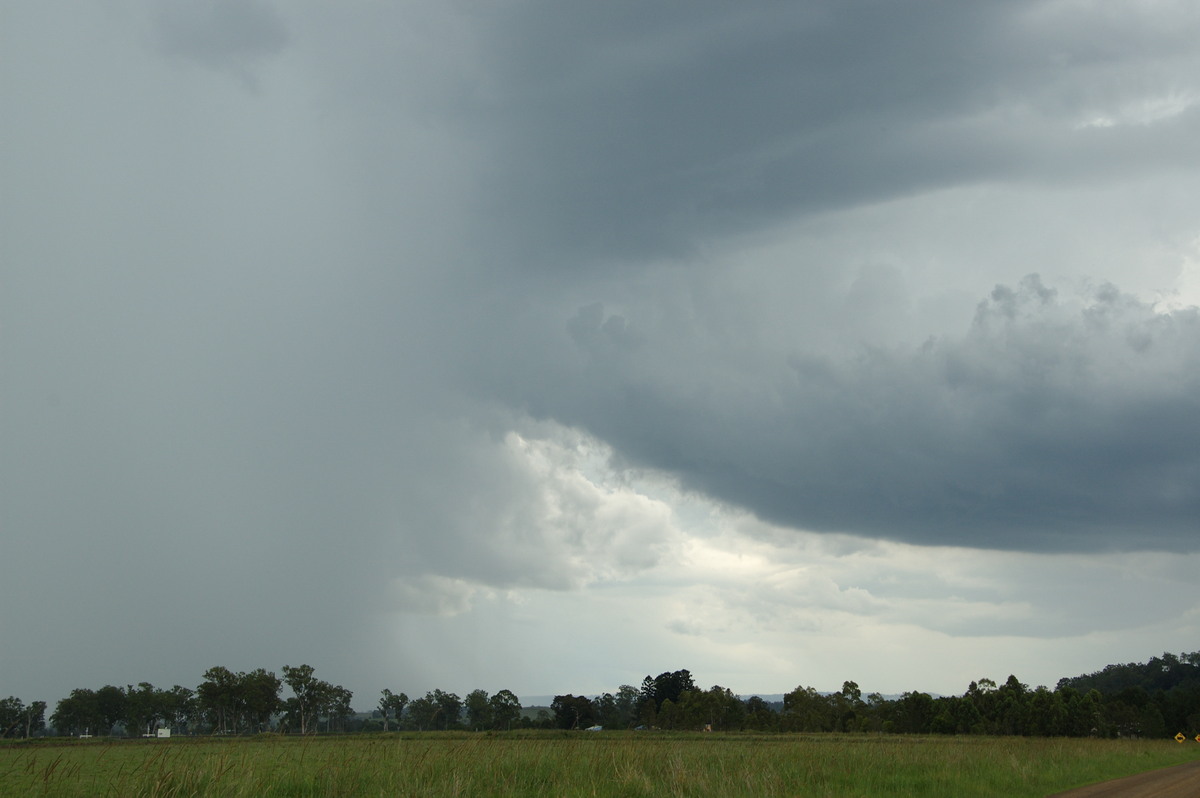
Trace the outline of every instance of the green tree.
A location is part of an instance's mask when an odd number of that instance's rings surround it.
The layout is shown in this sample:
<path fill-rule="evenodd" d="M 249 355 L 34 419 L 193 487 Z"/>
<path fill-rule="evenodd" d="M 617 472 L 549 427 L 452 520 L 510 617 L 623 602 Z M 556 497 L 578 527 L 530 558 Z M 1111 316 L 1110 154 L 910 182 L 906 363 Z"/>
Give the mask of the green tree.
<path fill-rule="evenodd" d="M 34 701 L 26 706 L 24 714 L 25 728 L 24 737 L 28 738 L 32 737 L 35 732 L 39 732 L 45 730 L 45 711 L 48 705 L 43 701 Z"/>
<path fill-rule="evenodd" d="M 682 727 L 692 729 L 728 730 L 740 728 L 745 714 L 745 709 L 740 699 L 727 688 L 716 685 L 706 691 L 692 690 L 682 693 L 678 706 L 682 715 L 681 719 Z"/>
<path fill-rule="evenodd" d="M 833 708 L 830 701 L 811 687 L 799 686 L 784 696 L 783 705 L 783 712 L 780 719 L 781 728 L 786 731 L 815 732 L 832 730 L 833 720 Z"/>
<path fill-rule="evenodd" d="M 522 708 L 518 696 L 506 689 L 502 689 L 488 699 L 493 727 L 499 729 L 511 729 L 513 724 L 520 718 Z"/>
<path fill-rule="evenodd" d="M 246 673 L 237 674 L 236 688 L 239 698 L 238 704 L 244 712 L 245 721 L 257 731 L 267 731 L 270 720 L 282 707 L 281 693 L 282 682 L 273 672 L 269 672 L 262 668 Z"/>
<path fill-rule="evenodd" d="M 744 701 L 744 727 L 751 730 L 760 731 L 774 731 L 778 729 L 778 715 L 771 706 L 762 697 L 754 695 Z"/>
<path fill-rule="evenodd" d="M 478 730 L 490 728 L 492 724 L 490 698 L 487 692 L 481 689 L 476 689 L 467 694 L 463 702 L 466 709 L 468 721 L 471 728 Z"/>
<path fill-rule="evenodd" d="M 174 732 L 183 731 L 191 725 L 197 716 L 198 706 L 195 690 L 177 685 L 163 695 L 163 715 L 166 725 Z"/>
<path fill-rule="evenodd" d="M 125 694 L 125 715 L 123 719 L 127 734 L 135 735 L 151 733 L 151 729 L 156 728 L 158 722 L 164 714 L 164 708 L 160 693 L 149 682 L 141 682 L 136 688 L 128 684 Z"/>
<path fill-rule="evenodd" d="M 410 722 L 419 731 L 433 728 L 438 719 L 441 709 L 432 692 L 428 692 L 425 696 L 412 700 L 408 706 L 408 714 Z"/>
<path fill-rule="evenodd" d="M 1006 735 L 1030 735 L 1032 725 L 1031 698 L 1028 686 L 1020 682 L 1015 675 L 1010 675 L 1004 684 L 999 687 L 996 693 L 998 707 L 999 733 Z"/>
<path fill-rule="evenodd" d="M 320 712 L 327 709 L 334 686 L 315 677 L 313 667 L 304 664 L 294 667 L 285 665 L 282 669 L 283 681 L 294 694 L 284 705 L 290 722 L 297 725 L 301 734 L 315 733 L 317 729 L 317 719 Z"/>
<path fill-rule="evenodd" d="M 551 704 L 551 710 L 554 715 L 555 727 L 562 729 L 573 729 L 586 728 L 595 724 L 596 718 L 595 705 L 585 696 L 576 696 L 572 694 L 555 696 Z"/>
<path fill-rule="evenodd" d="M 860 716 L 865 706 L 859 686 L 855 681 L 845 681 L 840 692 L 833 695 L 832 699 L 834 731 L 857 731 L 861 730 Z"/>
<path fill-rule="evenodd" d="M 110 734 L 114 726 L 124 718 L 126 697 L 125 691 L 121 688 L 111 685 L 107 685 L 95 691 L 96 704 L 100 719 L 100 724 L 99 728 L 103 734 Z"/>
<path fill-rule="evenodd" d="M 988 678 L 981 678 L 978 682 L 972 681 L 969 686 L 964 698 L 972 704 L 981 719 L 977 725 L 977 730 L 982 733 L 993 734 L 999 733 L 1000 726 L 999 699 L 995 682 Z"/>
<path fill-rule="evenodd" d="M 382 691 L 379 708 L 384 720 L 384 731 L 388 731 L 389 727 L 388 723 L 389 715 L 395 718 L 398 726 L 400 725 L 402 716 L 409 699 L 405 693 L 393 694 L 390 690 L 386 689 Z"/>
<path fill-rule="evenodd" d="M 638 707 L 642 699 L 640 692 L 636 687 L 626 684 L 619 687 L 615 695 L 615 699 L 618 722 L 614 724 L 614 728 L 630 728 L 636 724 Z"/>
<path fill-rule="evenodd" d="M 237 675 L 224 666 L 214 666 L 205 671 L 203 675 L 204 681 L 197 687 L 196 694 L 198 705 L 213 732 L 221 734 L 230 733 L 237 730 L 240 699 L 238 694 L 239 688 Z"/>
<path fill-rule="evenodd" d="M 936 712 L 935 704 L 931 695 L 921 692 L 905 692 L 896 703 L 895 712 L 895 730 L 900 733 L 925 734 L 930 732 Z"/>
<path fill-rule="evenodd" d="M 327 718 L 327 731 L 346 731 L 346 723 L 354 713 L 350 703 L 352 699 L 352 692 L 340 685 L 330 685 L 326 691 L 323 711 Z"/>
<path fill-rule="evenodd" d="M 0 737 L 15 736 L 18 730 L 23 724 L 23 719 L 25 708 L 23 701 L 16 697 L 10 696 L 0 701 Z"/>
<path fill-rule="evenodd" d="M 445 692 L 439 689 L 434 689 L 432 696 L 439 709 L 438 716 L 438 723 L 444 731 L 459 727 L 463 706 L 462 701 L 458 695 L 454 693 Z"/>
<path fill-rule="evenodd" d="M 104 720 L 99 708 L 96 692 L 87 688 L 77 688 L 72 690 L 68 697 L 59 700 L 50 721 L 59 735 L 91 734 L 99 734 Z"/>
<path fill-rule="evenodd" d="M 681 706 L 667 697 L 662 703 L 657 712 L 657 724 L 659 728 L 670 730 L 675 730 L 681 728 L 684 722 L 683 710 Z"/>
<path fill-rule="evenodd" d="M 622 728 L 616 697 L 611 693 L 605 692 L 593 700 L 597 724 L 607 729 Z"/>
<path fill-rule="evenodd" d="M 1051 692 L 1044 686 L 1038 686 L 1028 699 L 1029 715 L 1025 733 L 1038 736 L 1065 736 L 1069 731 L 1070 726 L 1068 712 L 1060 692 Z"/>
<path fill-rule="evenodd" d="M 661 709 L 662 702 L 669 699 L 674 703 L 678 703 L 683 692 L 697 689 L 689 670 L 684 669 L 673 672 L 664 672 L 653 678 L 647 675 L 643 681 L 641 692 L 643 699 L 652 699 L 655 703 L 656 710 Z"/>

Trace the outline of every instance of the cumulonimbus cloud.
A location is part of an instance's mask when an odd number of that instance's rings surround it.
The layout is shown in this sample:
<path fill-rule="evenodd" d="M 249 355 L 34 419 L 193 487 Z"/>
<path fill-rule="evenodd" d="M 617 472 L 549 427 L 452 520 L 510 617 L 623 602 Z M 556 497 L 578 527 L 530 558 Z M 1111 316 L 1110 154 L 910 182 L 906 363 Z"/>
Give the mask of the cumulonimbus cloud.
<path fill-rule="evenodd" d="M 609 326 L 586 307 L 563 332 L 585 349 L 591 367 L 570 373 L 571 387 L 548 387 L 556 377 L 549 366 L 543 388 L 526 396 L 548 416 L 589 430 L 612 445 L 620 457 L 676 475 L 685 486 L 751 510 L 774 523 L 921 543 L 1022 550 L 1195 549 L 1200 498 L 1200 318 L 1195 307 L 1166 312 L 1106 284 L 1079 301 L 1069 300 L 1031 275 L 1015 287 L 998 286 L 979 304 L 973 324 L 965 333 L 931 339 L 916 349 L 864 347 L 853 357 L 806 352 L 798 347 L 774 369 L 740 375 L 737 390 L 728 389 L 731 363 L 713 361 L 684 388 L 653 369 L 655 340 L 644 336 L 634 355 L 610 345 L 597 355 L 592 337 L 579 335 L 586 319 L 597 336 Z"/>

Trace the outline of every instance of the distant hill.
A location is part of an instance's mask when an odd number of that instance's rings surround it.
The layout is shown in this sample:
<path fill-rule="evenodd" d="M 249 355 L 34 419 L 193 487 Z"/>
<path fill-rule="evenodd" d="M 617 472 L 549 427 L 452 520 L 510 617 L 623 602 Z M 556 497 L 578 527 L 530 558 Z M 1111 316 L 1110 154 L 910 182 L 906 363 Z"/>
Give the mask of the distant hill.
<path fill-rule="evenodd" d="M 1200 690 L 1200 652 L 1178 654 L 1165 653 L 1160 657 L 1154 657 L 1145 663 L 1112 664 L 1094 673 L 1060 679 L 1056 689 L 1071 688 L 1082 693 L 1094 689 L 1105 695 L 1113 695 L 1129 690 L 1141 690 L 1150 695 L 1177 690 L 1192 691 Z"/>

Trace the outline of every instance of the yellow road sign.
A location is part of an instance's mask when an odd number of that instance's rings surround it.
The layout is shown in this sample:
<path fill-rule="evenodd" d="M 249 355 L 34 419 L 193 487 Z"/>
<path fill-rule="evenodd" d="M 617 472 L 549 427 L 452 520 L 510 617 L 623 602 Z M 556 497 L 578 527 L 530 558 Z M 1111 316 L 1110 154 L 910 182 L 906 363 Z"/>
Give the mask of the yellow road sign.
<path fill-rule="evenodd" d="M 1175 740 L 1180 743 L 1183 743 L 1186 739 L 1185 735 L 1181 731 L 1175 735 Z"/>

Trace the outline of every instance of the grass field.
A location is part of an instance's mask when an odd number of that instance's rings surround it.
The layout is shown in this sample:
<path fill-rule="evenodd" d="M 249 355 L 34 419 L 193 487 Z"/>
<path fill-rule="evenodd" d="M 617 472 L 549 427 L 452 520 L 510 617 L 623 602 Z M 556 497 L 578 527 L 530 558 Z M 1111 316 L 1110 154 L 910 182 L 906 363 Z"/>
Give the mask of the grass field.
<path fill-rule="evenodd" d="M 1092 782 L 1200 759 L 1200 746 L 1194 742 L 1011 738 L 802 735 L 679 734 L 622 732 L 494 734 L 435 733 L 296 738 L 267 735 L 253 738 L 37 742 L 0 745 L 0 794 L 7 796 L 247 796 L 678 796 L 914 796 L 948 798 L 1040 796 Z"/>

